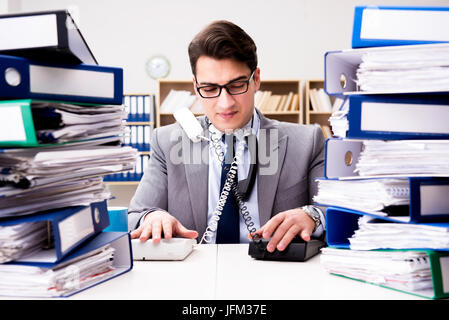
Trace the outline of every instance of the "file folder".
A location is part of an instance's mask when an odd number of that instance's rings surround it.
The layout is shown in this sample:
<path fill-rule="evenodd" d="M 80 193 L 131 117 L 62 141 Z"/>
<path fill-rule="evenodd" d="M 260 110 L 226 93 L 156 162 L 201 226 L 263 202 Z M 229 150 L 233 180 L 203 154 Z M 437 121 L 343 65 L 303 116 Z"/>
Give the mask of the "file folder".
<path fill-rule="evenodd" d="M 54 249 L 44 249 L 36 253 L 16 260 L 25 263 L 56 263 L 66 256 L 74 249 L 85 241 L 109 226 L 109 217 L 106 202 L 106 200 L 100 202 L 92 203 L 88 206 L 83 206 L 69 207 L 42 212 L 34 214 L 11 218 L 0 219 L 0 226 L 9 226 L 23 223 L 39 221 L 47 221 L 51 228 L 50 239 L 54 244 Z"/>
<path fill-rule="evenodd" d="M 401 221 L 416 223 L 423 222 L 438 222 L 449 221 L 449 190 L 449 177 L 408 177 L 398 186 L 392 187 L 389 184 L 389 190 L 386 191 L 393 197 L 398 197 L 401 199 L 410 199 L 406 202 L 403 202 L 399 205 L 392 205 L 384 208 L 377 213 L 380 215 L 408 215 L 408 219 L 406 216 L 401 217 Z M 356 201 L 349 203 L 344 202 L 331 196 L 321 197 L 317 196 L 317 205 L 339 207 L 344 207 L 359 211 L 368 210 L 370 207 Z M 345 183 L 352 183 L 355 179 L 349 180 L 338 180 L 332 181 L 335 187 L 339 187 L 347 193 L 348 188 L 345 187 Z M 367 180 L 382 183 L 382 180 L 388 180 L 388 178 L 369 178 L 365 179 L 360 179 L 362 182 Z M 372 198 L 382 199 L 374 193 Z M 406 186 L 408 179 L 408 188 Z M 363 186 L 358 187 L 363 189 Z"/>
<path fill-rule="evenodd" d="M 428 50 L 449 49 L 449 43 L 441 43 L 439 44 L 431 44 L 415 45 L 397 46 L 381 47 L 363 48 L 349 49 L 337 51 L 330 51 L 325 53 L 324 70 L 325 75 L 324 88 L 325 92 L 329 95 L 340 97 L 345 95 L 362 94 L 397 94 L 414 93 L 435 92 L 441 94 L 448 94 L 449 88 L 442 90 L 426 90 L 424 89 L 418 90 L 380 91 L 376 92 L 360 91 L 355 81 L 357 78 L 357 69 L 362 61 L 362 57 L 365 53 L 374 52 L 380 52 L 387 54 L 394 51 L 401 50 L 428 49 Z"/>
<path fill-rule="evenodd" d="M 393 254 L 390 259 L 395 259 L 394 264 L 391 268 L 390 274 L 385 275 L 378 271 L 374 271 L 374 264 L 370 263 L 369 273 L 358 269 L 354 262 L 363 263 L 361 259 L 356 257 L 351 250 L 328 248 L 331 250 L 339 250 L 338 259 L 333 263 L 322 256 L 322 264 L 328 269 L 330 273 L 339 276 L 349 279 L 356 280 L 386 288 L 430 299 L 440 299 L 449 297 L 449 288 L 448 284 L 449 276 L 449 252 L 442 252 L 431 250 L 424 250 L 418 251 L 415 258 L 410 255 L 403 258 L 393 253 L 398 253 L 415 252 L 415 250 L 385 250 L 373 251 L 364 253 L 364 259 L 371 259 L 371 263 L 380 254 L 386 253 Z M 419 283 L 415 287 L 406 285 L 413 274 L 417 278 L 422 277 L 421 281 L 426 280 L 425 273 L 426 267 L 430 269 L 431 287 L 419 287 Z M 388 264 L 387 258 L 378 262 Z M 378 270 L 387 267 L 382 265 Z M 400 272 L 393 272 L 394 269 Z M 398 263 L 402 263 L 401 267 Z M 412 269 L 414 271 L 406 271 Z"/>
<path fill-rule="evenodd" d="M 93 54 L 69 12 L 65 10 L 0 15 L 0 32 L 2 35 L 2 40 L 0 44 L 0 53 L 10 55 L 23 57 L 42 62 L 68 64 L 98 64 Z"/>
<path fill-rule="evenodd" d="M 41 263 L 11 262 L 4 265 L 19 268 L 24 268 L 25 271 L 27 267 L 38 267 L 49 272 L 57 270 L 66 267 L 66 281 L 61 291 L 53 287 L 43 292 L 35 291 L 30 291 L 22 292 L 19 287 L 14 288 L 13 293 L 2 290 L 3 286 L 0 283 L 0 295 L 24 296 L 33 297 L 68 297 L 121 275 L 133 269 L 132 251 L 130 234 L 126 232 L 101 232 L 93 238 L 87 241 L 73 251 L 57 263 Z M 108 244 L 114 251 L 111 271 L 105 273 L 93 275 L 93 279 L 84 279 L 78 267 L 73 265 L 78 261 L 84 257 L 100 251 Z M 3 267 L 0 264 L 0 273 Z M 42 278 L 41 282 L 46 280 Z"/>
<path fill-rule="evenodd" d="M 449 176 L 448 156 L 447 151 L 449 147 L 449 139 L 433 139 L 383 140 L 373 139 L 369 140 L 338 138 L 330 138 L 325 141 L 324 168 L 324 177 L 328 179 L 352 179 L 374 177 L 444 177 Z M 361 152 L 367 150 L 368 148 L 369 152 Z"/>
<path fill-rule="evenodd" d="M 116 135 L 122 134 L 122 125 L 123 113 L 118 109 L 113 111 L 94 114 L 93 111 L 87 115 L 76 112 L 80 108 L 87 111 L 89 107 L 94 109 L 99 105 L 70 105 L 58 102 L 26 99 L 22 100 L 0 100 L 0 147 L 32 147 L 54 145 L 68 142 L 73 143 L 85 140 L 89 140 Z M 70 107 L 77 108 L 76 111 L 66 112 L 64 108 Z M 58 131 L 67 131 L 62 134 L 58 135 Z M 69 123 L 64 122 L 66 116 Z M 73 132 L 69 132 L 70 128 L 74 128 Z M 113 106 L 104 106 L 105 109 Z M 79 126 L 83 126 L 82 131 Z"/>
<path fill-rule="evenodd" d="M 326 240 L 328 245 L 333 247 L 350 249 L 350 245 L 349 238 L 353 236 L 355 231 L 359 228 L 358 222 L 359 218 L 365 215 L 389 222 L 409 224 L 417 224 L 417 223 L 396 217 L 383 216 L 371 213 L 348 209 L 347 208 L 331 207 L 326 208 Z M 448 229 L 449 227 L 449 222 L 422 222 L 418 225 L 424 225 Z M 445 251 L 449 251 L 449 249 L 441 248 L 437 250 Z M 428 248 L 413 248 L 416 249 L 430 249 Z"/>
<path fill-rule="evenodd" d="M 74 65 L 61 65 L 45 64 L 29 60 L 25 58 L 4 55 L 0 55 L 0 73 L 4 75 L 0 80 L 0 99 L 35 99 L 98 104 L 122 104 L 123 98 L 123 69 L 119 68 L 84 64 Z"/>
<path fill-rule="evenodd" d="M 355 172 L 356 164 L 363 147 L 363 141 L 361 140 L 331 138 L 325 140 L 325 146 L 324 177 L 328 179 L 338 179 L 342 178 L 355 177 L 359 178 L 359 175 Z"/>
<path fill-rule="evenodd" d="M 386 46 L 425 44 L 432 43 L 449 42 L 449 7 L 429 7 L 385 6 L 355 6 L 352 40 L 352 48 Z"/>
<path fill-rule="evenodd" d="M 349 96 L 344 103 L 349 103 L 349 109 L 347 117 L 349 128 L 345 138 L 362 139 L 377 139 L 386 140 L 409 139 L 449 139 L 449 100 L 435 97 L 414 97 L 410 96 L 402 97 L 381 95 L 371 96 L 364 95 L 358 96 Z"/>

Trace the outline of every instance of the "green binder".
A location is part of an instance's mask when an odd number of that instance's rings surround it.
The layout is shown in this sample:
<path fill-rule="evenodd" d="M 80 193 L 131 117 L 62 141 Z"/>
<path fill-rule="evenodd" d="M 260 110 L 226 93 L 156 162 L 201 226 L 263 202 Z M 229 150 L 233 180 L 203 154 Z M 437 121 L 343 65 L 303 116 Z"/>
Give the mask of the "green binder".
<path fill-rule="evenodd" d="M 0 147 L 32 147 L 39 146 L 36 135 L 31 110 L 31 100 L 15 100 L 11 101 L 0 101 Z"/>
<path fill-rule="evenodd" d="M 388 281 L 382 282 L 372 282 L 362 278 L 361 276 L 360 279 L 356 273 L 349 275 L 342 271 L 338 270 L 338 267 L 330 272 L 332 274 L 349 279 L 359 281 L 402 292 L 430 299 L 436 299 L 449 298 L 449 251 L 421 250 L 397 249 L 399 250 L 378 250 L 366 251 L 364 252 L 387 251 L 417 251 L 427 253 L 427 261 L 430 266 L 430 270 L 432 281 L 432 288 L 428 288 L 424 290 L 400 289 L 393 285 L 389 285 Z M 346 251 L 352 251 L 349 249 L 335 248 L 343 253 Z M 348 261 L 347 266 L 351 265 L 353 263 Z"/>

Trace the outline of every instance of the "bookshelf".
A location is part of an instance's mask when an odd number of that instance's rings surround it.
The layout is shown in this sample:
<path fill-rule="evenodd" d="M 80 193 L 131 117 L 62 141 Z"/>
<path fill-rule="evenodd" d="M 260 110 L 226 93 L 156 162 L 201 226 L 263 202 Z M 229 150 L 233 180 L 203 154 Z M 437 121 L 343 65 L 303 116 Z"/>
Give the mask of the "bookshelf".
<path fill-rule="evenodd" d="M 306 80 L 305 87 L 305 124 L 319 124 L 321 127 L 326 138 L 330 137 L 331 131 L 330 127 L 329 118 L 332 113 L 332 109 L 336 107 L 339 102 L 335 97 L 329 96 L 324 92 L 324 80 L 320 79 L 310 79 Z M 322 90 L 320 93 L 320 89 Z"/>
<path fill-rule="evenodd" d="M 292 97 L 290 101 L 290 110 L 282 111 L 276 111 L 274 107 L 268 103 L 265 109 L 261 110 L 264 115 L 270 118 L 288 122 L 303 123 L 303 108 L 301 86 L 301 80 L 262 80 L 260 90 L 258 91 L 265 92 L 263 91 L 271 92 L 271 95 L 282 95 L 285 103 L 291 91 Z M 156 127 L 167 125 L 175 122 L 175 120 L 172 112 L 161 112 L 160 107 L 169 94 L 170 90 L 187 91 L 194 95 L 194 89 L 192 80 L 174 80 L 160 79 L 158 82 L 158 92 L 156 102 Z M 193 107 L 195 115 L 202 115 L 201 111 L 198 112 L 198 105 L 195 106 L 195 101 Z M 297 95 L 296 104 L 294 105 L 291 103 L 295 94 Z"/>
<path fill-rule="evenodd" d="M 108 175 L 103 179 L 109 186 L 137 186 L 143 173 L 144 168 L 149 157 L 151 135 L 155 125 L 155 94 L 142 93 L 140 94 L 124 94 L 124 101 L 125 109 L 128 113 L 128 117 L 125 124 L 127 128 L 127 133 L 124 138 L 123 142 L 125 146 L 130 146 L 138 150 L 139 156 L 135 167 L 133 171 Z"/>

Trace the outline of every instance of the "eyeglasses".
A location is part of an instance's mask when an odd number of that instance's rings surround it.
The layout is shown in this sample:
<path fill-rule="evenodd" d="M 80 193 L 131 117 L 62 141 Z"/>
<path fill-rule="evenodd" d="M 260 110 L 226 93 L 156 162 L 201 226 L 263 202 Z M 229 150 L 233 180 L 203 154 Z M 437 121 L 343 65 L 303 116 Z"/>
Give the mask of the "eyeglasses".
<path fill-rule="evenodd" d="M 197 90 L 199 94 L 202 98 L 214 98 L 219 97 L 221 93 L 223 88 L 231 95 L 237 95 L 245 93 L 248 91 L 249 83 L 252 79 L 254 75 L 255 69 L 250 75 L 249 79 L 245 80 L 238 80 L 232 81 L 224 85 L 212 84 L 205 85 L 200 87 L 195 76 L 196 87 L 197 85 Z"/>

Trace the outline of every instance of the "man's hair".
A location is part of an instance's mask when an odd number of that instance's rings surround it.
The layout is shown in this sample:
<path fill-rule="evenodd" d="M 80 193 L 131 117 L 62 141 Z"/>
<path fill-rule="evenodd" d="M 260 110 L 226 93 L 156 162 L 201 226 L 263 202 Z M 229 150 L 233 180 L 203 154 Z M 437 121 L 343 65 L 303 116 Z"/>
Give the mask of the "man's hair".
<path fill-rule="evenodd" d="M 220 60 L 223 59 L 232 59 L 246 64 L 252 72 L 257 68 L 257 48 L 252 38 L 242 29 L 238 26 L 228 21 L 220 20 L 211 23 L 194 37 L 189 45 L 188 52 L 193 75 L 196 75 L 196 64 L 199 57 L 205 56 Z"/>

